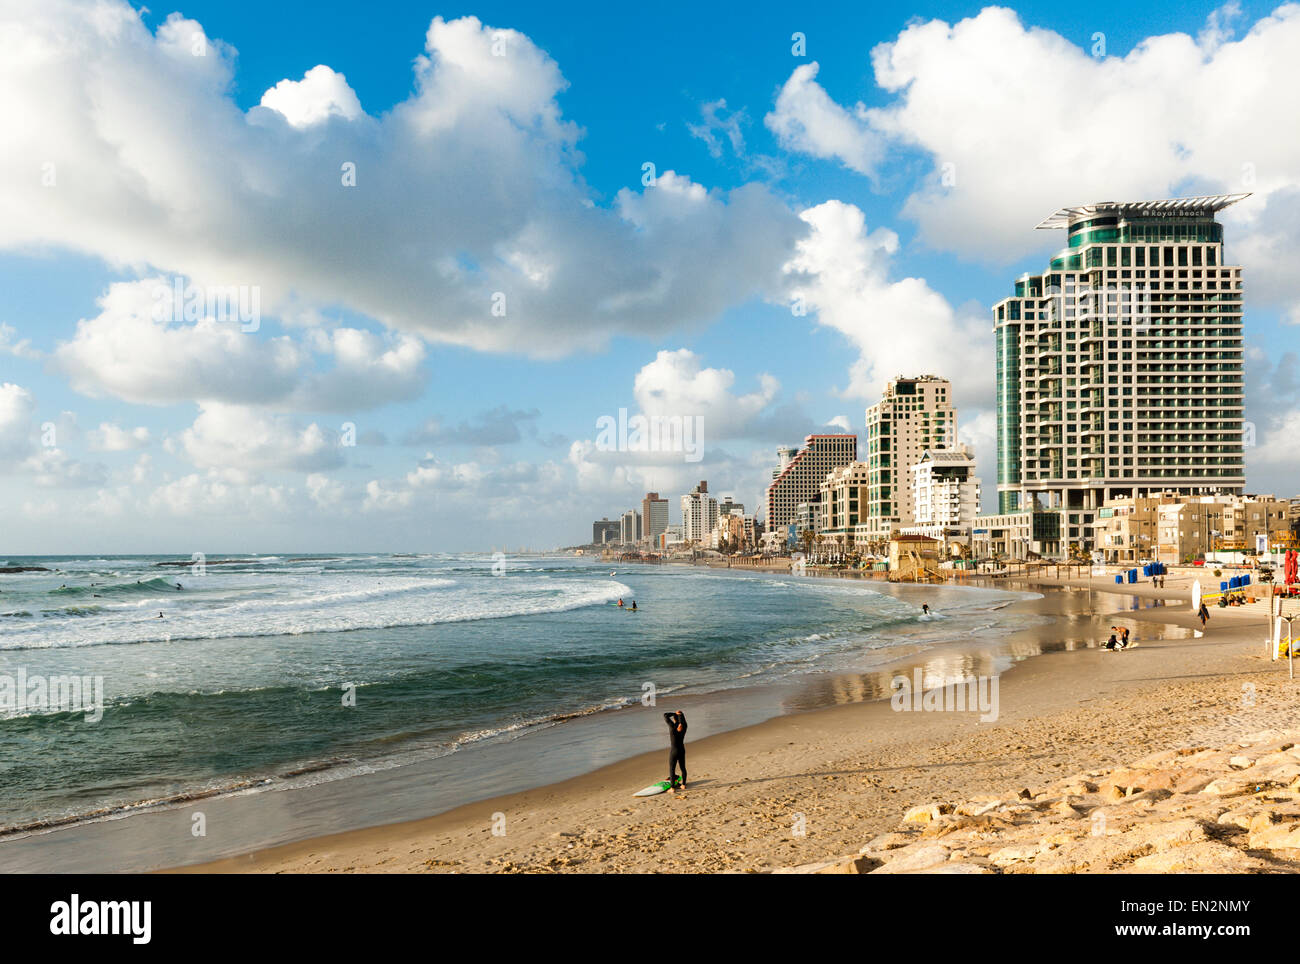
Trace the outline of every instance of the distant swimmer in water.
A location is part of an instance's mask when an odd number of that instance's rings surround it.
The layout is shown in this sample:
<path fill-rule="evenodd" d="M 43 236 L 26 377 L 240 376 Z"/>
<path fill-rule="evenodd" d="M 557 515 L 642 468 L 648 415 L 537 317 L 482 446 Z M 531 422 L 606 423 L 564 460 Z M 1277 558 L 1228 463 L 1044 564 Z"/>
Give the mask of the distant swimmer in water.
<path fill-rule="evenodd" d="M 157 618 L 162 619 L 164 618 L 164 615 L 162 611 L 160 611 Z"/>
<path fill-rule="evenodd" d="M 178 582 L 179 583 L 176 583 L 175 587 L 178 591 L 183 589 L 182 585 Z"/>
<path fill-rule="evenodd" d="M 637 605 L 635 600 L 633 600 L 631 606 L 631 610 L 633 611 L 637 611 Z"/>
<path fill-rule="evenodd" d="M 923 612 L 923 615 L 930 615 L 930 609 L 928 604 L 923 604 L 922 608 Z"/>

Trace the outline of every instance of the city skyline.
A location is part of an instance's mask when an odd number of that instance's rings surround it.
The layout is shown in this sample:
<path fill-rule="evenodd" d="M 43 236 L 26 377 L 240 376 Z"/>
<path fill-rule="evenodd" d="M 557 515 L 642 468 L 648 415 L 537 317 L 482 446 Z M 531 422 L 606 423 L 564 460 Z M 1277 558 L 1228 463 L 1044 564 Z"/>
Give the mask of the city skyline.
<path fill-rule="evenodd" d="M 761 515 L 775 451 L 813 434 L 865 434 L 862 414 L 894 376 L 951 379 L 964 441 L 982 467 L 984 512 L 997 509 L 995 347 L 989 310 L 1006 296 L 1007 279 L 1042 271 L 1062 240 L 1033 226 L 1061 207 L 1217 194 L 1250 195 L 1222 213 L 1226 263 L 1245 268 L 1245 490 L 1291 496 L 1300 462 L 1296 324 L 1300 134 L 1276 126 L 1300 36 L 1300 11 L 1263 5 L 1156 7 L 1143 22 L 1110 12 L 940 6 L 920 20 L 758 8 L 720 61 L 707 38 L 646 24 L 652 53 L 606 50 L 600 26 L 553 22 L 521 5 L 486 5 L 473 15 L 374 11 L 364 42 L 338 20 L 274 32 L 254 5 L 188 4 L 174 17 L 110 2 L 97 19 L 65 3 L 13 3 L 1 17 L 21 50 L 37 51 L 50 36 L 78 37 L 85 55 L 16 57 L 0 88 L 13 127 L 0 153 L 0 495 L 12 508 L 3 549 L 7 553 L 482 550 L 499 545 L 563 546 L 658 491 L 670 507 L 701 478 Z M 666 449 L 603 441 L 601 423 L 626 413 L 679 421 Z M 669 50 L 681 84 L 670 91 L 638 79 L 639 59 Z M 1093 93 L 1061 118 L 1049 103 L 1074 89 Z M 1031 124 L 1015 120 L 1036 87 L 1045 92 Z M 1086 149 L 1089 142 L 1128 143 L 1111 158 Z M 1024 69 L 1010 88 L 1000 66 L 1012 56 Z M 1191 108 L 1219 98 L 1212 125 Z M 1139 77 L 1147 111 L 1127 107 Z M 107 206 L 111 185 L 134 184 Z M 991 132 L 1006 151 L 985 150 Z"/>

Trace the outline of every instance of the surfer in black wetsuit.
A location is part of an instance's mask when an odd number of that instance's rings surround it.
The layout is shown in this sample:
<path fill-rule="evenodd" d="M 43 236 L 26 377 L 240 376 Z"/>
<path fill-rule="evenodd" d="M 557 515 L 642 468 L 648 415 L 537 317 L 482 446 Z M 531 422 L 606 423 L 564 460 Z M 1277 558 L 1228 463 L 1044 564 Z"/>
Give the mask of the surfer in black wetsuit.
<path fill-rule="evenodd" d="M 930 615 L 930 609 L 928 604 L 923 604 L 922 611 L 923 609 L 923 615 Z"/>
<path fill-rule="evenodd" d="M 668 779 L 670 786 L 669 792 L 674 794 L 677 788 L 674 784 L 677 767 L 680 767 L 681 775 L 680 787 L 685 790 L 687 777 L 684 742 L 687 724 L 684 712 L 678 710 L 676 713 L 668 712 L 663 715 L 669 727 L 670 737 L 669 772 Z"/>

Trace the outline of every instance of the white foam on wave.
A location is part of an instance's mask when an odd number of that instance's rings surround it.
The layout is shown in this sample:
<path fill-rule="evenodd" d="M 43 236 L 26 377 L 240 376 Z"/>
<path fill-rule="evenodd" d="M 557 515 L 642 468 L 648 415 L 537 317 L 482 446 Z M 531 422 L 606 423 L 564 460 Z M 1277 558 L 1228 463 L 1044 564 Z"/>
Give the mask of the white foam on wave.
<path fill-rule="evenodd" d="M 492 579 L 472 584 L 445 578 L 368 577 L 338 572 L 268 585 L 253 574 L 242 576 L 229 573 L 192 580 L 188 591 L 117 602 L 92 616 L 14 620 L 0 640 L 0 650 L 13 650 L 343 632 L 544 614 L 603 604 L 630 593 L 628 586 L 605 579 L 573 579 L 541 583 Z M 156 618 L 159 608 L 166 612 L 163 619 Z"/>

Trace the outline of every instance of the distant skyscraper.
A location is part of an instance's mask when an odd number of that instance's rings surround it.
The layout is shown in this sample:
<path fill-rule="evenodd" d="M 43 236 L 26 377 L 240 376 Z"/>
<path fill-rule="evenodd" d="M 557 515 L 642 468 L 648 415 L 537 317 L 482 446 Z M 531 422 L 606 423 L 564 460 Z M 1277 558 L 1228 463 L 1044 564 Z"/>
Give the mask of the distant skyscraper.
<path fill-rule="evenodd" d="M 857 436 L 853 434 L 815 434 L 806 437 L 804 447 L 786 463 L 783 450 L 777 450 L 786 466 L 776 475 L 767 492 L 767 515 L 765 526 L 770 531 L 786 527 L 795 521 L 796 510 L 800 503 L 814 502 L 819 499 L 821 484 L 832 469 L 851 463 L 856 459 Z"/>
<path fill-rule="evenodd" d="M 604 518 L 593 523 L 593 535 L 592 542 L 597 545 L 612 544 L 621 541 L 621 525 L 619 521 Z"/>
<path fill-rule="evenodd" d="M 894 529 L 911 525 L 914 520 L 912 469 L 926 450 L 946 449 L 956 444 L 956 410 L 952 403 L 950 382 L 944 378 L 925 375 L 911 378 L 896 377 L 887 385 L 881 401 L 866 410 L 866 462 L 869 468 L 869 501 L 864 514 L 870 540 L 887 540 Z"/>
<path fill-rule="evenodd" d="M 622 514 L 621 521 L 620 541 L 625 544 L 633 544 L 639 541 L 641 537 L 642 521 L 641 516 L 634 508 Z"/>
<path fill-rule="evenodd" d="M 684 541 L 700 543 L 707 540 L 715 527 L 718 514 L 718 505 L 717 500 L 708 495 L 707 482 L 702 480 L 690 493 L 681 497 L 681 505 L 683 518 L 682 529 Z"/>
<path fill-rule="evenodd" d="M 1063 209 L 1037 225 L 1041 229 L 1066 229 L 1067 245 L 1041 274 L 1025 275 L 1015 283 L 1015 295 L 993 306 L 997 379 L 999 512 L 1039 509 L 1059 513 L 1062 545 L 1089 544 L 1089 527 L 1103 501 L 1172 492 L 1180 494 L 1241 493 L 1244 487 L 1243 420 L 1242 267 L 1225 264 L 1222 231 L 1215 213 L 1249 195 L 1242 194 L 1137 202 L 1104 202 Z"/>
<path fill-rule="evenodd" d="M 642 521 L 642 539 L 651 544 L 652 549 L 658 547 L 660 534 L 666 530 L 669 522 L 669 512 L 668 501 L 660 498 L 658 492 L 650 492 L 643 498 L 641 515 Z"/>

